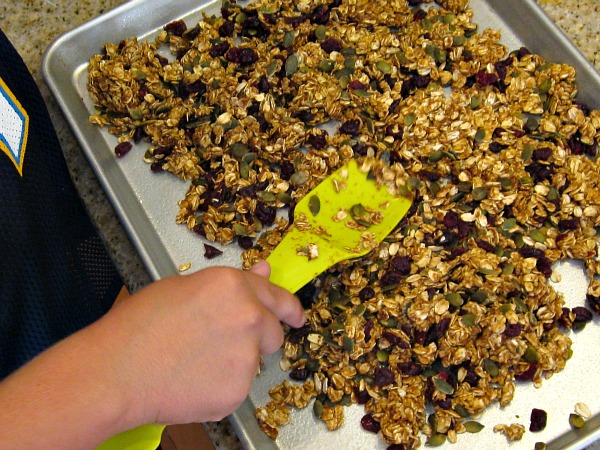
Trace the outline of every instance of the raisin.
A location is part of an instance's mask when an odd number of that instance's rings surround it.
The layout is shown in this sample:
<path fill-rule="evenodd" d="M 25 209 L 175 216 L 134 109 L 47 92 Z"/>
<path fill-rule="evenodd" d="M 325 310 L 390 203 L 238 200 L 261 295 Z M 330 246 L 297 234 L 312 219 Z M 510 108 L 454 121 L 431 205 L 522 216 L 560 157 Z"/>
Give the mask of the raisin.
<path fill-rule="evenodd" d="M 219 256 L 223 254 L 223 251 L 213 246 L 208 244 L 204 244 L 204 250 L 205 248 L 204 257 L 207 259 L 212 259 Z"/>
<path fill-rule="evenodd" d="M 130 141 L 127 141 L 120 143 L 115 147 L 114 151 L 117 157 L 121 157 L 125 156 L 132 148 L 133 146 Z"/>

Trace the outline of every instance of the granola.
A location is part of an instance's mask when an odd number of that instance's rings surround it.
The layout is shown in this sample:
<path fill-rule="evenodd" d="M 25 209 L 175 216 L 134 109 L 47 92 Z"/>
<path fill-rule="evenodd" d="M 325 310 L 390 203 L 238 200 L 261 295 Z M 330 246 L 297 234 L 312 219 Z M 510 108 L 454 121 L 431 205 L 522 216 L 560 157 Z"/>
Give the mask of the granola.
<path fill-rule="evenodd" d="M 292 2 L 260 0 L 244 6 L 225 0 L 221 17 L 205 17 L 191 29 L 180 20 L 166 25 L 154 41 L 109 43 L 90 60 L 88 88 L 99 110 L 90 120 L 119 137 L 118 156 L 128 152 L 132 142 L 149 141 L 144 157 L 152 169 L 168 171 L 190 183 L 176 221 L 212 241 L 239 244 L 243 249 L 244 268 L 269 255 L 290 226 L 294 205 L 326 176 L 351 158 L 383 163 L 391 169 L 374 174 L 379 180 L 411 191 L 415 204 L 395 230 L 380 245 L 369 241 L 371 252 L 360 259 L 339 263 L 297 293 L 307 310 L 307 326 L 287 332 L 281 365 L 297 383 L 286 382 L 270 390 L 271 402 L 255 411 L 263 431 L 274 439 L 295 408 L 304 408 L 313 400 L 315 414 L 332 430 L 343 424 L 343 405 L 364 404 L 363 428 L 402 448 L 417 448 L 424 433 L 429 440 L 456 442 L 471 417 L 481 414 L 490 403 L 510 404 L 518 382 L 540 383 L 563 368 L 572 354 L 568 330 L 582 328 L 600 309 L 599 281 L 600 173 L 597 156 L 600 133 L 600 111 L 591 110 L 576 99 L 575 69 L 564 64 L 549 62 L 523 48 L 510 51 L 499 42 L 499 31 L 477 28 L 466 0 L 427 2 L 394 0 L 383 3 L 364 0 L 305 0 Z M 554 262 L 569 259 L 583 260 L 589 280 L 588 307 L 565 308 L 563 296 L 551 286 Z M 517 423 L 493 428 L 519 440 L 525 428 Z M 340 211 L 339 221 L 364 216 L 365 211 Z"/>

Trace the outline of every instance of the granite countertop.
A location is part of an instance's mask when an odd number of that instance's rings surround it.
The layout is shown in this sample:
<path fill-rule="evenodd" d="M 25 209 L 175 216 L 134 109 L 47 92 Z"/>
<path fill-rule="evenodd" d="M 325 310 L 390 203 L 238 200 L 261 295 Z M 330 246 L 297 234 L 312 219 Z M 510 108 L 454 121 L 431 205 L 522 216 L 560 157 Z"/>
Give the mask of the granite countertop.
<path fill-rule="evenodd" d="M 20 53 L 40 88 L 59 136 L 74 182 L 94 222 L 97 226 L 129 288 L 134 291 L 148 283 L 150 279 L 110 204 L 42 77 L 41 66 L 43 52 L 54 39 L 73 28 L 125 2 L 125 0 L 84 0 L 76 2 L 65 0 L 29 0 L 16 2 L 3 2 L 0 6 L 0 27 Z M 537 0 L 541 7 L 598 70 L 600 70 L 600 47 L 598 39 L 600 32 L 600 0 Z M 241 446 L 228 422 L 206 424 L 217 449 L 239 449 Z M 600 442 L 590 446 L 587 450 L 600 450 Z"/>

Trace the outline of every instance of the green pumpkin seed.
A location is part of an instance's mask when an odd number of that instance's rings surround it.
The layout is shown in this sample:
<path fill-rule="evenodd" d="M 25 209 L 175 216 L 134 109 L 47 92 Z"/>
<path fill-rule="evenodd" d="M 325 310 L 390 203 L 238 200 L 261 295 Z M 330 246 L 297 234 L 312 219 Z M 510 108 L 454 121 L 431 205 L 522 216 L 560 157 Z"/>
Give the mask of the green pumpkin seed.
<path fill-rule="evenodd" d="M 467 410 L 464 405 L 460 404 L 456 404 L 454 407 L 454 411 L 464 418 L 469 417 L 469 414 Z"/>
<path fill-rule="evenodd" d="M 240 160 L 248 153 L 250 149 L 249 148 L 246 144 L 239 142 L 235 142 L 237 143 L 232 144 L 230 148 L 231 153 L 234 158 L 238 160 Z"/>
<path fill-rule="evenodd" d="M 501 275 L 505 276 L 514 274 L 514 264 L 512 263 L 508 263 L 502 268 Z"/>
<path fill-rule="evenodd" d="M 453 36 L 452 43 L 453 46 L 462 46 L 466 43 L 467 39 L 464 35 L 460 35 L 456 36 Z"/>
<path fill-rule="evenodd" d="M 248 231 L 245 226 L 239 223 L 234 223 L 232 227 L 232 228 L 236 235 L 241 236 L 248 236 Z"/>
<path fill-rule="evenodd" d="M 483 369 L 492 377 L 497 377 L 499 373 L 499 369 L 496 363 L 492 360 L 488 359 L 484 359 L 483 362 Z"/>
<path fill-rule="evenodd" d="M 246 13 L 240 12 L 236 15 L 235 20 L 235 22 L 239 24 L 243 24 L 247 19 Z"/>
<path fill-rule="evenodd" d="M 343 347 L 346 352 L 351 353 L 354 351 L 354 340 L 345 334 L 342 339 Z"/>
<path fill-rule="evenodd" d="M 524 313 L 528 311 L 528 308 L 524 301 L 520 298 L 516 296 L 513 300 L 513 301 L 515 305 L 516 309 L 515 309 L 517 313 Z"/>
<path fill-rule="evenodd" d="M 547 445 L 543 442 L 536 442 L 534 446 L 534 450 L 545 450 L 547 449 Z"/>
<path fill-rule="evenodd" d="M 540 93 L 544 94 L 548 93 L 552 86 L 552 80 L 548 78 L 547 78 L 543 80 L 538 87 L 539 94 Z"/>
<path fill-rule="evenodd" d="M 540 360 L 540 356 L 539 352 L 535 348 L 531 346 L 527 346 L 527 348 L 523 356 L 523 359 L 530 363 L 536 363 Z"/>
<path fill-rule="evenodd" d="M 454 307 L 458 307 L 462 306 L 464 302 L 461 296 L 458 292 L 452 292 L 454 293 L 450 293 L 445 296 L 446 300 Z"/>
<path fill-rule="evenodd" d="M 539 120 L 538 118 L 534 116 L 530 116 L 527 120 L 526 123 L 526 127 L 530 130 L 534 131 L 538 129 L 539 125 Z"/>
<path fill-rule="evenodd" d="M 348 77 L 354 73 L 354 69 L 348 68 L 349 67 L 345 67 L 343 68 L 338 70 L 333 73 L 335 74 L 333 74 L 335 78 L 339 79 L 343 77 Z"/>
<path fill-rule="evenodd" d="M 356 96 L 362 98 L 366 98 L 370 96 L 370 94 L 368 91 L 361 89 L 357 89 L 352 91 Z"/>
<path fill-rule="evenodd" d="M 484 303 L 486 301 L 488 297 L 488 293 L 483 290 L 479 290 L 477 291 L 471 295 L 471 300 L 480 304 Z"/>
<path fill-rule="evenodd" d="M 446 441 L 446 435 L 440 433 L 436 433 L 431 436 L 427 439 L 426 444 L 428 446 L 435 447 L 443 445 Z"/>
<path fill-rule="evenodd" d="M 132 119 L 137 120 L 141 120 L 142 118 L 142 114 L 141 110 L 137 109 L 133 109 L 129 110 L 129 113 Z"/>
<path fill-rule="evenodd" d="M 554 186 L 550 186 L 547 194 L 546 197 L 548 200 L 552 201 L 556 200 L 560 198 L 560 196 L 557 190 Z"/>
<path fill-rule="evenodd" d="M 381 363 L 387 363 L 389 357 L 389 353 L 387 351 L 383 350 L 377 350 L 376 354 L 377 360 Z"/>
<path fill-rule="evenodd" d="M 466 431 L 470 433 L 477 433 L 481 431 L 485 426 L 478 422 L 474 421 L 468 421 L 463 424 L 465 428 Z"/>
<path fill-rule="evenodd" d="M 461 322 L 468 327 L 471 327 L 475 325 L 476 318 L 475 317 L 472 313 L 467 313 L 461 318 Z"/>
<path fill-rule="evenodd" d="M 135 71 L 134 69 L 134 75 L 137 80 L 143 80 L 147 79 L 147 75 L 145 72 L 136 69 Z"/>
<path fill-rule="evenodd" d="M 405 116 L 403 121 L 404 125 L 405 126 L 409 126 L 413 124 L 415 119 L 415 118 L 414 114 L 409 114 Z"/>
<path fill-rule="evenodd" d="M 353 218 L 355 219 L 364 217 L 367 212 L 363 205 L 361 204 L 356 204 L 351 207 L 350 212 Z"/>
<path fill-rule="evenodd" d="M 313 407 L 313 412 L 316 417 L 320 419 L 323 413 L 323 403 L 319 400 L 317 398 L 314 402 Z"/>
<path fill-rule="evenodd" d="M 309 209 L 313 216 L 315 216 L 319 213 L 320 209 L 320 200 L 318 196 L 316 195 L 312 195 L 309 199 Z"/>
<path fill-rule="evenodd" d="M 266 68 L 266 74 L 267 76 L 271 76 L 275 74 L 278 70 L 279 69 L 279 65 L 277 61 L 274 60 L 269 63 Z"/>
<path fill-rule="evenodd" d="M 523 149 L 521 155 L 523 161 L 530 161 L 532 157 L 533 153 L 533 146 L 530 144 L 526 144 Z"/>
<path fill-rule="evenodd" d="M 327 27 L 324 25 L 317 25 L 317 27 L 315 29 L 315 37 L 318 39 L 316 40 L 323 41 L 326 37 L 327 31 Z"/>
<path fill-rule="evenodd" d="M 444 155 L 445 154 L 441 151 L 438 150 L 431 153 L 428 158 L 428 162 L 433 163 L 439 162 L 443 157 Z"/>
<path fill-rule="evenodd" d="M 286 192 L 279 192 L 277 195 L 277 201 L 278 201 L 284 204 L 288 204 L 291 203 L 292 199 L 292 196 Z"/>
<path fill-rule="evenodd" d="M 572 428 L 578 429 L 583 427 L 585 424 L 585 419 L 581 416 L 577 414 L 573 413 L 571 413 L 569 417 L 569 422 Z"/>
<path fill-rule="evenodd" d="M 329 73 L 333 70 L 335 66 L 335 62 L 333 60 L 325 58 L 326 59 L 323 59 L 319 62 L 318 67 L 321 71 L 328 73 Z"/>
<path fill-rule="evenodd" d="M 489 189 L 483 187 L 480 187 L 473 189 L 472 194 L 473 199 L 479 201 L 483 200 L 488 197 L 487 196 L 489 191 Z"/>
<path fill-rule="evenodd" d="M 260 191 L 256 192 L 256 197 L 261 201 L 265 203 L 274 203 L 276 200 L 276 196 L 277 195 L 272 192 L 268 191 Z"/>
<path fill-rule="evenodd" d="M 247 161 L 242 160 L 240 163 L 239 167 L 240 175 L 241 178 L 246 180 L 249 178 L 250 170 L 250 166 Z"/>
<path fill-rule="evenodd" d="M 510 178 L 509 178 L 504 177 L 499 180 L 502 188 L 504 190 L 510 190 L 512 187 L 512 182 Z"/>
<path fill-rule="evenodd" d="M 362 317 L 365 313 L 367 309 L 367 307 L 363 304 L 359 304 L 361 305 L 356 306 L 353 311 L 353 315 L 358 317 Z"/>
<path fill-rule="evenodd" d="M 295 186 L 299 186 L 307 182 L 308 180 L 308 176 L 309 175 L 304 172 L 300 171 L 299 172 L 295 172 L 290 178 L 290 183 Z"/>
<path fill-rule="evenodd" d="M 475 96 L 473 98 L 472 96 L 470 103 L 470 107 L 471 109 L 475 109 L 481 105 L 482 101 L 481 97 Z"/>
<path fill-rule="evenodd" d="M 510 231 L 515 228 L 515 227 L 517 224 L 516 218 L 509 218 L 505 219 L 502 225 L 502 230 L 509 232 Z"/>
<path fill-rule="evenodd" d="M 296 36 L 294 31 L 288 31 L 284 34 L 283 41 L 283 46 L 287 48 L 292 46 Z"/>
<path fill-rule="evenodd" d="M 451 395 L 454 393 L 454 389 L 451 384 L 444 380 L 440 378 L 434 376 L 433 381 L 437 389 L 441 392 L 447 395 Z"/>
<path fill-rule="evenodd" d="M 276 5 L 272 4 L 268 4 L 261 7 L 260 10 L 263 14 L 268 14 L 266 15 L 274 14 L 279 11 L 279 10 Z"/>
<path fill-rule="evenodd" d="M 390 74 L 392 70 L 392 66 L 390 64 L 383 60 L 379 60 L 376 62 L 376 66 L 382 73 L 386 74 Z"/>
<path fill-rule="evenodd" d="M 541 231 L 537 229 L 534 229 L 530 230 L 529 235 L 532 239 L 536 241 L 536 242 L 543 243 L 546 241 L 546 235 Z"/>
<path fill-rule="evenodd" d="M 340 49 L 340 52 L 343 56 L 348 57 L 352 56 L 356 56 L 356 50 L 353 48 L 348 47 Z"/>
<path fill-rule="evenodd" d="M 299 65 L 299 62 L 297 54 L 293 54 L 287 57 L 285 64 L 285 71 L 287 76 L 293 75 L 298 69 Z"/>
<path fill-rule="evenodd" d="M 484 139 L 485 139 L 486 134 L 485 129 L 481 128 L 479 128 L 476 132 L 474 137 L 474 141 L 476 142 L 480 142 Z"/>

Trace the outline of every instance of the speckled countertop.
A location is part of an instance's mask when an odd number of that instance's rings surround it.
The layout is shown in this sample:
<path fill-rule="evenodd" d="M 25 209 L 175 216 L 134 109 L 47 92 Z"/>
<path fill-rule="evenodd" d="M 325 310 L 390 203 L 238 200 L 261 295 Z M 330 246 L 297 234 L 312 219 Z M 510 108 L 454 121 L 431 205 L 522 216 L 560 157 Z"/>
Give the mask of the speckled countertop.
<path fill-rule="evenodd" d="M 125 2 L 125 0 L 83 0 L 75 2 L 67 0 L 19 0 L 15 1 L 0 1 L 0 26 L 20 53 L 34 77 L 44 96 L 64 150 L 67 162 L 76 186 L 83 200 L 107 245 L 128 286 L 134 291 L 149 282 L 149 277 L 94 175 L 75 138 L 42 78 L 41 67 L 43 52 L 54 39 L 73 28 Z M 600 0 L 537 0 L 548 15 L 557 24 L 588 59 L 600 70 Z M 228 422 L 206 424 L 217 449 L 239 449 L 241 446 Z M 589 450 L 600 450 L 600 442 L 589 446 Z"/>

